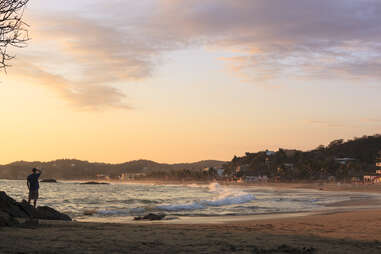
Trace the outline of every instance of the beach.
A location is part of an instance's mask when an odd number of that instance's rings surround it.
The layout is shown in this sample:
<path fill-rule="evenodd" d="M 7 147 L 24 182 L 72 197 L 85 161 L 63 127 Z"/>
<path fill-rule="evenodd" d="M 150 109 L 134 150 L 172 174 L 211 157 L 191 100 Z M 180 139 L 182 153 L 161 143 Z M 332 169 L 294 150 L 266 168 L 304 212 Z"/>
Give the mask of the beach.
<path fill-rule="evenodd" d="M 40 225 L 11 228 L 2 228 L 0 232 L 0 253 L 381 253 L 381 209 L 376 208 L 380 201 L 373 199 L 351 200 L 330 205 L 327 210 L 314 213 L 279 217 L 274 216 L 262 217 L 258 215 L 242 217 L 240 219 L 215 221 L 211 220 L 195 221 L 188 223 L 181 221 L 138 222 L 132 221 L 125 223 L 63 222 L 40 221 Z"/>
<path fill-rule="evenodd" d="M 205 224 L 192 224 L 142 223 L 119 224 L 107 223 L 64 222 L 41 222 L 39 226 L 28 228 L 2 228 L 0 232 L 0 253 L 234 253 L 375 253 L 381 253 L 381 210 L 357 210 L 359 211 L 331 213 L 290 218 L 242 221 L 231 223 Z"/>

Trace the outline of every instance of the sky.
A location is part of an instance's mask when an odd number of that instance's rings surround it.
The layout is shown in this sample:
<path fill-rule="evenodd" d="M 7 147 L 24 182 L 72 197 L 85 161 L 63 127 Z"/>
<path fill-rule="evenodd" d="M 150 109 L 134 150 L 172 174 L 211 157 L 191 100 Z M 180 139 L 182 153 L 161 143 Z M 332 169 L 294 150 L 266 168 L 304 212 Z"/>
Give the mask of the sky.
<path fill-rule="evenodd" d="M 138 159 L 148 159 L 166 163 L 189 162 L 209 159 L 230 160 L 236 155 L 268 149 L 291 148 L 309 150 L 338 138 L 348 139 L 381 133 L 381 25 L 381 2 L 377 0 L 189 0 L 143 0 L 137 1 L 107 0 L 31 0 L 24 13 L 24 21 L 28 23 L 30 39 L 27 48 L 7 50 L 16 55 L 6 73 L 0 74 L 0 165 L 18 160 L 41 161 L 68 158 L 115 163 Z"/>

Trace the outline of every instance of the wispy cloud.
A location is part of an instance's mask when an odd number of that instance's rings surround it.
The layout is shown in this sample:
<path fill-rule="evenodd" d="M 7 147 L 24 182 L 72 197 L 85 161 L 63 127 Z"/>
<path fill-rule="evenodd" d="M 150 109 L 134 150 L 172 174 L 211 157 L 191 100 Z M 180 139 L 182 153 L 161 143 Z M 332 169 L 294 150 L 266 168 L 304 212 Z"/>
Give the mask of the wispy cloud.
<path fill-rule="evenodd" d="M 73 92 L 65 96 L 68 100 L 72 97 L 90 107 L 95 104 L 116 106 L 123 105 L 124 95 L 112 85 L 132 82 L 152 76 L 163 55 L 170 51 L 200 46 L 217 47 L 236 53 L 222 58 L 227 64 L 230 70 L 239 75 L 240 79 L 246 82 L 265 83 L 277 79 L 293 78 L 314 79 L 381 79 L 381 2 L 377 0 L 304 0 L 243 0 L 239 1 L 227 0 L 158 0 L 130 1 L 108 0 L 107 4 L 103 1 L 92 1 L 86 14 L 68 12 L 51 15 L 39 14 L 31 15 L 33 52 L 29 51 L 28 56 L 21 59 L 25 61 L 34 61 L 29 66 L 36 65 L 47 75 L 56 75 L 64 79 L 74 91 L 89 92 L 96 86 L 99 92 L 103 89 L 110 91 L 103 93 L 110 98 L 93 96 L 91 100 Z"/>
<path fill-rule="evenodd" d="M 83 110 L 99 110 L 110 107 L 115 108 L 119 108 L 130 109 L 130 106 L 125 102 L 126 96 L 117 89 L 113 87 L 97 84 L 90 84 L 82 82 L 76 82 L 70 81 L 59 75 L 47 72 L 35 65 L 22 61 L 18 61 L 13 70 L 18 73 L 18 77 L 25 81 L 44 86 L 57 94 L 71 105 Z"/>
<path fill-rule="evenodd" d="M 208 43 L 230 48 L 241 49 L 240 57 L 232 57 L 230 63 L 235 66 L 235 71 L 244 75 L 256 82 L 279 77 L 328 78 L 352 79 L 361 78 L 381 78 L 381 43 L 379 43 L 381 35 L 381 2 L 373 0 L 364 1 L 344 0 L 333 1 L 327 0 L 318 1 L 278 0 L 273 1 L 259 0 L 245 0 L 241 1 L 217 0 L 203 1 L 199 0 L 189 1 L 163 0 L 160 16 L 150 25 L 168 27 L 168 31 L 180 37 L 192 39 L 204 39 Z M 170 26 L 171 19 L 175 21 L 176 26 Z"/>

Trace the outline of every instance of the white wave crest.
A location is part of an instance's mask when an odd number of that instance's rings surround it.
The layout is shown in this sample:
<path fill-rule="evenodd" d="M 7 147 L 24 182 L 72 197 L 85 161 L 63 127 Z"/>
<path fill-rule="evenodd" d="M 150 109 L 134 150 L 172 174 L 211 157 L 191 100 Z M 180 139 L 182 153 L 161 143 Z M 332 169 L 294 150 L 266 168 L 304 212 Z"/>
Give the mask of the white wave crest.
<path fill-rule="evenodd" d="M 239 195 L 229 195 L 221 197 L 218 198 L 213 200 L 207 201 L 205 201 L 206 204 L 210 206 L 221 206 L 238 204 L 247 203 L 255 199 L 255 197 L 251 194 L 241 194 Z"/>
<path fill-rule="evenodd" d="M 210 191 L 216 194 L 215 198 L 208 200 L 193 201 L 193 202 L 182 204 L 173 204 L 157 206 L 155 207 L 160 210 L 171 211 L 193 210 L 204 209 L 210 206 L 216 207 L 232 205 L 246 203 L 250 202 L 255 199 L 254 195 L 239 190 L 228 188 L 223 187 L 217 183 L 213 183 L 208 186 Z"/>

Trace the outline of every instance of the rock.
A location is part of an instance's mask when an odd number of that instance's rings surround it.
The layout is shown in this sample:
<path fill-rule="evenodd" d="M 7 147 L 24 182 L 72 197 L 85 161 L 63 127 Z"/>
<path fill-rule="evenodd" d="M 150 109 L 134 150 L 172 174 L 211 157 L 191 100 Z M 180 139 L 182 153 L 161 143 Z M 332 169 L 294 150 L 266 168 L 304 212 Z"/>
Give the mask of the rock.
<path fill-rule="evenodd" d="M 23 200 L 17 205 L 28 215 L 25 217 L 30 218 L 36 218 L 37 216 L 37 211 L 33 206 L 28 204 L 26 200 Z M 24 216 L 23 218 L 25 218 Z"/>
<path fill-rule="evenodd" d="M 46 183 L 57 183 L 57 180 L 55 179 L 43 179 L 39 182 Z"/>
<path fill-rule="evenodd" d="M 6 194 L 6 193 L 1 191 L 0 194 L 0 211 L 7 213 L 10 217 L 25 218 L 30 217 L 28 213 L 23 210 L 22 207 L 19 206 L 20 203 L 18 203 L 13 199 Z"/>
<path fill-rule="evenodd" d="M 60 220 L 71 221 L 71 219 L 68 215 L 61 213 L 57 211 L 52 208 L 46 206 L 35 208 L 27 203 L 24 199 L 22 202 L 17 202 L 6 194 L 5 192 L 0 192 L 0 226 L 10 226 L 19 224 L 16 218 L 24 218 L 28 220 L 34 219 L 53 220 Z"/>
<path fill-rule="evenodd" d="M 163 214 L 155 214 L 151 213 L 147 215 L 146 215 L 142 217 L 143 216 L 134 217 L 134 220 L 147 220 L 151 221 L 156 220 L 161 220 L 167 215 Z"/>
<path fill-rule="evenodd" d="M 84 215 L 91 216 L 95 214 L 96 214 L 96 210 L 94 209 L 90 209 L 92 210 L 85 210 L 83 213 Z"/>
<path fill-rule="evenodd" d="M 47 220 L 57 220 L 70 221 L 72 220 L 68 215 L 61 213 L 50 207 L 46 206 L 41 206 L 36 209 L 37 211 L 37 215 L 35 218 Z"/>
<path fill-rule="evenodd" d="M 106 185 L 111 183 L 101 182 L 90 181 L 88 182 L 79 183 L 81 184 L 96 185 Z"/>
<path fill-rule="evenodd" d="M 12 217 L 8 214 L 4 212 L 0 211 L 0 227 L 9 226 L 14 226 L 19 224 L 19 222 L 13 217 Z"/>

